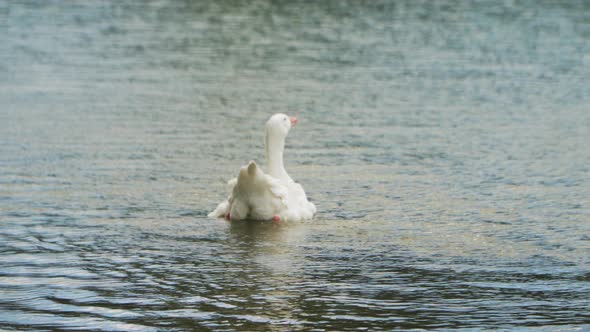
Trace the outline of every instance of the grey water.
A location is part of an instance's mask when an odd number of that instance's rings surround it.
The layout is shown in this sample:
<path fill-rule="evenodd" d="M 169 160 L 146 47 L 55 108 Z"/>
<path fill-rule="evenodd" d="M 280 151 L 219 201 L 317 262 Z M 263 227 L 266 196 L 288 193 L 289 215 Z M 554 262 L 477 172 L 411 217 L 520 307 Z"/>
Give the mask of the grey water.
<path fill-rule="evenodd" d="M 590 1 L 154 1 L 0 1 L 0 329 L 24 331 L 299 331 L 446 329 L 507 329 L 590 330 Z M 205 216 L 226 196 L 225 182 L 251 159 L 264 163 L 264 121 L 278 111 L 300 118 L 287 140 L 286 167 L 318 207 L 318 215 L 310 222 L 229 222 Z"/>

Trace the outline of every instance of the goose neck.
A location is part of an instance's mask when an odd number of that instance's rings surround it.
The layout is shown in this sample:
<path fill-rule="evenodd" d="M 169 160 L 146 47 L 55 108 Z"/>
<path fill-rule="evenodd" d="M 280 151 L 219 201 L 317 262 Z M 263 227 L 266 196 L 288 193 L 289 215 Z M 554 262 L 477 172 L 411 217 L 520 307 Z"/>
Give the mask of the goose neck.
<path fill-rule="evenodd" d="M 272 176 L 276 178 L 285 180 L 290 179 L 285 169 L 284 170 L 283 156 L 285 141 L 277 137 L 273 137 L 267 133 L 266 140 L 266 155 L 269 173 Z"/>

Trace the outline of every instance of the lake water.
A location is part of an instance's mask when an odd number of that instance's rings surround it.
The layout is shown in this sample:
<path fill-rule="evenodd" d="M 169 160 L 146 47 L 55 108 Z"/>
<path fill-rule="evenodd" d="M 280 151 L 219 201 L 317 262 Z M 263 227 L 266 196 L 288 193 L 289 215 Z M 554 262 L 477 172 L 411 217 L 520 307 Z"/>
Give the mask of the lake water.
<path fill-rule="evenodd" d="M 327 1 L 8 1 L 0 3 L 0 330 L 168 331 L 214 330 L 307 331 L 421 329 L 590 329 L 590 3 L 586 1 Z M 276 111 L 298 116 L 299 122 L 287 139 L 286 168 L 319 207 L 314 221 L 295 223 L 232 223 L 205 216 L 226 196 L 225 184 L 250 158 L 264 162 L 263 123 Z"/>

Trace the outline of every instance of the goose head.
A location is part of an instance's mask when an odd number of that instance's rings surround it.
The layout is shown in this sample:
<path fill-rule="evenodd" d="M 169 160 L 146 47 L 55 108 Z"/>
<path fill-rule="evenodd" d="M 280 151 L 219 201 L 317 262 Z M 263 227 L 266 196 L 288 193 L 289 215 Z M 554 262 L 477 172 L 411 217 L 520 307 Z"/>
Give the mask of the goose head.
<path fill-rule="evenodd" d="M 291 128 L 297 124 L 297 117 L 291 117 L 281 113 L 277 113 L 270 117 L 266 124 L 266 132 L 267 136 L 277 139 L 284 139 L 288 134 Z"/>

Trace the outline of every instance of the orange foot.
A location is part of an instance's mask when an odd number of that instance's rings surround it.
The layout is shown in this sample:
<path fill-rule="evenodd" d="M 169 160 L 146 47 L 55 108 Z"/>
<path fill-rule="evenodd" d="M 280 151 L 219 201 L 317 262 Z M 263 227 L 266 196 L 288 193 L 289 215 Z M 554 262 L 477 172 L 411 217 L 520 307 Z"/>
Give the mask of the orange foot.
<path fill-rule="evenodd" d="M 274 215 L 273 220 L 273 222 L 278 224 L 280 221 L 281 220 L 279 215 Z"/>
<path fill-rule="evenodd" d="M 230 219 L 231 221 L 231 217 L 229 212 L 225 215 L 225 219 L 229 221 Z"/>

